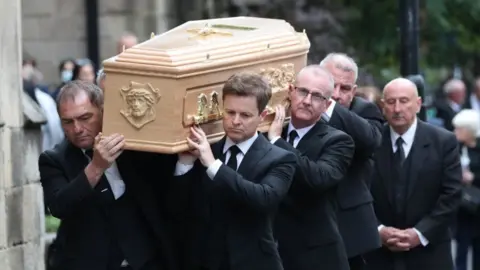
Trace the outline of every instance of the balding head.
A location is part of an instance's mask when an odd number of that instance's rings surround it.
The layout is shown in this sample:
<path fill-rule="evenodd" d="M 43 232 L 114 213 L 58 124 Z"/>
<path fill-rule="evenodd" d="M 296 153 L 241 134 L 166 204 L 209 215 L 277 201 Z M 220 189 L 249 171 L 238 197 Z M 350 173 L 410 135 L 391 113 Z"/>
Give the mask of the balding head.
<path fill-rule="evenodd" d="M 386 92 L 390 91 L 390 89 L 396 89 L 400 88 L 404 90 L 403 91 L 407 93 L 411 93 L 413 96 L 418 97 L 418 90 L 415 84 L 411 81 L 405 78 L 396 78 L 385 85 L 382 97 L 384 97 Z"/>
<path fill-rule="evenodd" d="M 420 111 L 421 105 L 421 99 L 418 95 L 418 91 L 416 85 L 408 79 L 402 78 L 398 78 L 388 82 L 384 88 L 382 102 L 383 112 L 390 126 L 400 135 L 404 134 L 412 125 L 416 119 L 416 114 Z"/>
<path fill-rule="evenodd" d="M 328 87 L 326 88 L 322 94 L 329 98 L 331 97 L 334 87 L 334 80 L 330 72 L 323 68 L 317 65 L 310 65 L 305 67 L 301 70 L 300 71 L 297 76 L 297 81 L 300 80 L 313 80 L 322 85 L 322 81 L 327 81 L 327 83 Z"/>
<path fill-rule="evenodd" d="M 117 54 L 118 54 L 122 53 L 124 48 L 125 48 L 125 50 L 134 46 L 138 43 L 138 39 L 134 34 L 130 33 L 124 33 L 119 39 L 117 45 Z"/>
<path fill-rule="evenodd" d="M 298 74 L 295 82 L 295 86 L 290 86 L 289 94 L 292 124 L 297 128 L 301 128 L 315 124 L 326 110 L 330 103 L 329 99 L 331 96 L 334 86 L 334 81 L 330 73 L 317 65 L 313 65 L 303 68 Z"/>
<path fill-rule="evenodd" d="M 446 95 L 448 99 L 454 102 L 459 105 L 463 104 L 465 99 L 466 93 L 466 87 L 463 81 L 455 78 L 447 81 L 444 85 L 443 90 Z"/>

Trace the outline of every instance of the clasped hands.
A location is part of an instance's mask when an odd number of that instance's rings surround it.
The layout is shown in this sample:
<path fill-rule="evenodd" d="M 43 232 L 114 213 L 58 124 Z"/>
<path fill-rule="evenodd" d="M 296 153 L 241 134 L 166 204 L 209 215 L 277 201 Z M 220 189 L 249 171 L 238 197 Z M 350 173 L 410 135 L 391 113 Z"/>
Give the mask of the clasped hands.
<path fill-rule="evenodd" d="M 194 126 L 190 128 L 191 133 L 190 137 L 186 137 L 187 143 L 191 150 L 184 152 L 179 154 L 179 158 L 183 164 L 184 163 L 193 164 L 196 159 L 199 159 L 202 164 L 207 168 L 215 162 L 215 158 L 212 152 L 210 144 L 205 133 L 199 126 Z"/>
<path fill-rule="evenodd" d="M 420 238 L 413 228 L 402 230 L 392 227 L 383 227 L 379 232 L 382 243 L 385 246 L 390 250 L 394 252 L 398 252 L 407 251 L 416 247 L 421 244 Z"/>

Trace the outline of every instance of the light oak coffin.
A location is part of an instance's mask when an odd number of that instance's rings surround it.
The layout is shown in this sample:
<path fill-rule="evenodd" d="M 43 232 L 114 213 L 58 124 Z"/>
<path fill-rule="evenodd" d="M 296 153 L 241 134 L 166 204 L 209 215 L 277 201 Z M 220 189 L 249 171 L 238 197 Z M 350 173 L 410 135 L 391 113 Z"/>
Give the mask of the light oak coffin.
<path fill-rule="evenodd" d="M 266 76 L 272 87 L 273 95 L 269 105 L 270 110 L 285 99 L 289 84 L 294 82 L 295 75 L 306 65 L 310 43 L 305 33 L 296 32 L 291 25 L 282 20 L 244 17 L 232 17 L 188 22 L 158 36 L 152 34 L 152 38 L 127 50 L 103 63 L 106 76 L 103 134 L 121 133 L 126 137 L 126 149 L 164 153 L 176 153 L 187 150 L 186 138 L 189 134 L 189 127 L 194 124 L 199 124 L 207 134 L 210 143 L 216 142 L 224 135 L 221 120 L 223 111 L 222 106 L 222 88 L 225 81 L 234 73 L 245 70 L 258 72 Z M 273 109 L 260 126 L 259 131 L 266 131 L 273 118 Z"/>

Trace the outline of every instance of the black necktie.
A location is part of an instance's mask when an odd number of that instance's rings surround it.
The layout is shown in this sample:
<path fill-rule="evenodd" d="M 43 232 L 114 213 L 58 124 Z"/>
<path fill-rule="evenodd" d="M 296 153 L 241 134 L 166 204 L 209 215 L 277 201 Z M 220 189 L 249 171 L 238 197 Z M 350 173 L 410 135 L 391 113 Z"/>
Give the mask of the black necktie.
<path fill-rule="evenodd" d="M 89 160 L 90 162 L 93 158 L 93 149 L 87 149 L 89 150 L 85 150 L 85 155 L 89 157 L 91 159 Z"/>
<path fill-rule="evenodd" d="M 296 130 L 292 130 L 289 134 L 288 140 L 289 141 L 287 142 L 293 146 L 294 145 L 294 141 L 298 136 L 298 134 Z"/>
<path fill-rule="evenodd" d="M 395 153 L 394 157 L 396 164 L 402 166 L 405 159 L 405 154 L 403 146 L 404 140 L 400 137 L 396 140 L 396 144 L 397 150 Z"/>
<path fill-rule="evenodd" d="M 234 145 L 229 148 L 230 153 L 230 157 L 227 163 L 227 167 L 228 166 L 234 170 L 236 171 L 238 166 L 237 163 L 237 154 L 241 152 L 238 146 Z"/>

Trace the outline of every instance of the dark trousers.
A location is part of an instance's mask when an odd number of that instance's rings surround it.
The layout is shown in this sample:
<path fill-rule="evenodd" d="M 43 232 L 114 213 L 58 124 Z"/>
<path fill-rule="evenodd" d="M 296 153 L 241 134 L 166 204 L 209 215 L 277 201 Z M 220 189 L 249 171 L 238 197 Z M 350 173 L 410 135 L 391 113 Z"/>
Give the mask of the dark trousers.
<path fill-rule="evenodd" d="M 468 252 L 470 247 L 472 247 L 473 266 L 473 270 L 480 270 L 480 236 L 475 236 L 472 234 L 472 230 L 469 225 L 462 224 L 460 221 L 457 225 L 456 239 L 457 243 L 455 263 L 456 267 L 456 270 L 467 270 L 468 260 Z"/>
<path fill-rule="evenodd" d="M 355 256 L 348 259 L 350 268 L 350 270 L 364 270 L 365 268 L 366 263 L 362 255 L 357 255 L 359 256 Z"/>

